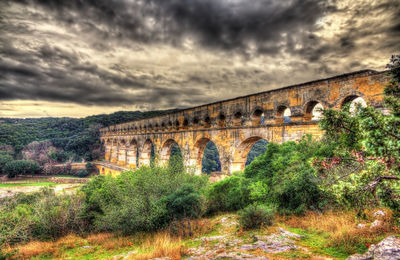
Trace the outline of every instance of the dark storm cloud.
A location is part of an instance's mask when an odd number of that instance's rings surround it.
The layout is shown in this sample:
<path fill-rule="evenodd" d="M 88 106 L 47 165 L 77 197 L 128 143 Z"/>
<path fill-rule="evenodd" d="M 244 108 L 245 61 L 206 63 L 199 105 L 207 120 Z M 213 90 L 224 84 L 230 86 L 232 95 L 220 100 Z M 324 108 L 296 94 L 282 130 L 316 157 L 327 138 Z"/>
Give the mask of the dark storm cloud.
<path fill-rule="evenodd" d="M 294 34 L 300 31 L 313 31 L 316 20 L 327 13 L 336 11 L 332 1 L 320 0 L 293 0 L 289 1 L 269 0 L 236 1 L 222 0 L 144 0 L 128 1 L 106 0 L 91 1 L 71 0 L 66 1 L 52 0 L 20 0 L 26 5 L 34 5 L 47 8 L 59 20 L 69 25 L 78 24 L 82 31 L 97 32 L 99 37 L 106 39 L 128 38 L 145 43 L 164 42 L 179 45 L 184 37 L 194 37 L 196 41 L 206 47 L 242 51 L 246 50 L 249 43 L 256 44 L 258 51 L 265 53 L 275 53 L 280 51 L 279 41 L 284 40 L 282 33 Z"/>
<path fill-rule="evenodd" d="M 184 91 L 173 89 L 166 89 L 148 85 L 139 78 L 129 75 L 116 75 L 98 68 L 96 65 L 81 61 L 78 54 L 49 46 L 48 45 L 42 46 L 35 52 L 24 52 L 8 45 L 6 52 L 2 49 L 2 54 L 6 55 L 9 61 L 0 58 L 0 69 L 2 81 L 0 81 L 0 99 L 4 100 L 23 99 L 43 100 L 52 101 L 66 101 L 89 105 L 115 105 L 150 102 L 156 102 L 167 106 L 171 106 L 177 103 L 176 97 L 183 96 L 189 94 L 193 96 L 200 95 L 199 91 L 195 89 L 188 89 Z M 29 61 L 31 66 L 25 64 Z M 50 68 L 46 64 L 51 64 Z M 14 62 L 18 60 L 21 62 Z"/>
<path fill-rule="evenodd" d="M 227 89 L 231 93 L 237 90 L 253 91 L 265 81 L 272 85 L 295 83 L 307 77 L 301 75 L 289 82 L 282 79 L 291 74 L 302 75 L 306 73 L 310 80 L 320 76 L 346 72 L 350 69 L 361 69 L 363 63 L 354 59 L 359 50 L 364 48 L 367 52 L 382 49 L 389 51 L 399 48 L 400 36 L 400 3 L 395 0 L 386 0 L 377 5 L 358 4 L 351 11 L 340 7 L 335 0 L 132 0 L 27 0 L 9 1 L 0 2 L 0 100 L 26 99 L 73 102 L 86 105 L 140 105 L 167 107 L 189 106 L 221 98 L 215 96 L 215 86 L 219 86 L 223 97 Z M 144 68 L 146 64 L 111 64 L 106 68 L 97 64 L 93 55 L 106 53 L 103 60 L 110 58 L 122 47 L 132 50 L 132 54 L 144 52 L 147 46 L 167 46 L 183 51 L 188 38 L 194 42 L 195 53 L 202 52 L 228 59 L 236 55 L 241 57 L 242 64 L 263 57 L 263 61 L 257 61 L 259 68 L 232 68 L 225 64 L 209 70 L 207 62 L 196 67 L 200 71 L 176 71 L 175 67 L 165 62 L 163 71 L 141 70 L 146 73 L 133 73 L 134 68 Z M 343 30 L 338 36 L 327 38 L 320 34 L 319 21 L 330 14 L 353 16 L 342 25 Z M 81 37 L 84 47 L 71 44 L 57 47 L 53 39 L 68 42 L 70 35 Z M 52 31 L 52 41 L 47 41 L 47 31 L 38 31 L 44 23 L 64 29 L 69 33 Z M 266 71 L 261 68 L 264 61 L 276 62 L 275 71 Z M 277 76 L 280 64 L 287 56 L 294 60 L 286 62 L 287 69 Z M 20 22 L 10 22 L 8 8 L 19 17 L 11 17 Z M 34 34 L 35 43 L 27 39 Z M 386 40 L 374 39 L 381 34 Z M 94 51 L 90 55 L 87 50 L 88 46 Z M 376 22 L 375 17 L 382 17 L 381 21 Z"/>

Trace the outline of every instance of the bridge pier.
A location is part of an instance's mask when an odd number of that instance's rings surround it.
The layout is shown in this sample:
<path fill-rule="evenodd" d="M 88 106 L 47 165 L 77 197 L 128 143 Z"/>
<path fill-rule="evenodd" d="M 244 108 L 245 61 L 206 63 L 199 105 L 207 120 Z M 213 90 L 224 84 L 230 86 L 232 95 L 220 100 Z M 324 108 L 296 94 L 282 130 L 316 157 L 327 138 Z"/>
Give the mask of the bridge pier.
<path fill-rule="evenodd" d="M 125 143 L 121 143 L 118 147 L 118 160 L 117 164 L 121 166 L 125 166 L 126 164 L 126 154 L 127 152 Z"/>
<path fill-rule="evenodd" d="M 118 145 L 117 141 L 116 141 L 112 143 L 110 157 L 110 162 L 116 164 L 117 164 L 118 158 Z"/>

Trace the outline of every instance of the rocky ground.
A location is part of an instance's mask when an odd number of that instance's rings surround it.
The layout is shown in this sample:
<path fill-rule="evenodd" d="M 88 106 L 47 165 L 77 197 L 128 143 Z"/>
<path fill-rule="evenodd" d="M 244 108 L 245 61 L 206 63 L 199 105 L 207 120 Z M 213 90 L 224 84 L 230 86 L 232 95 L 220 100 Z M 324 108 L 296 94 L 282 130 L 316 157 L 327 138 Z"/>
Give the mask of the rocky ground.
<path fill-rule="evenodd" d="M 284 259 L 286 254 L 291 254 L 294 256 L 306 256 L 308 252 L 307 248 L 297 245 L 297 241 L 301 240 L 302 236 L 288 231 L 283 228 L 279 227 L 270 234 L 268 235 L 264 235 L 255 233 L 250 235 L 238 236 L 236 229 L 238 225 L 237 220 L 232 216 L 228 217 L 225 217 L 220 220 L 220 231 L 223 231 L 224 235 L 207 236 L 196 239 L 199 243 L 199 245 L 188 249 L 187 254 L 187 259 L 193 260 L 218 259 L 251 259 L 255 260 L 268 259 L 275 259 L 280 258 L 280 254 Z M 313 256 L 313 259 L 332 259 L 324 257 Z"/>

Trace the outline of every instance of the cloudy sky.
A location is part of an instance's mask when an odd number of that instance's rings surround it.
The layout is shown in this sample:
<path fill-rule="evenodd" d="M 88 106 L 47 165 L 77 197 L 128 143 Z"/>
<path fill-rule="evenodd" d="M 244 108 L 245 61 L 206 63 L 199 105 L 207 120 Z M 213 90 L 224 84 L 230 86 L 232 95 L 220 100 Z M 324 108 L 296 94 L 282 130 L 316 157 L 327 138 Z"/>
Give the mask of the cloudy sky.
<path fill-rule="evenodd" d="M 308 0 L 65 0 L 0 0 L 0 117 L 84 116 L 121 110 L 150 110 L 187 107 L 281 87 L 288 85 L 363 69 L 383 70 L 391 55 L 400 52 L 400 2 L 396 0 L 340 0 L 334 1 Z"/>

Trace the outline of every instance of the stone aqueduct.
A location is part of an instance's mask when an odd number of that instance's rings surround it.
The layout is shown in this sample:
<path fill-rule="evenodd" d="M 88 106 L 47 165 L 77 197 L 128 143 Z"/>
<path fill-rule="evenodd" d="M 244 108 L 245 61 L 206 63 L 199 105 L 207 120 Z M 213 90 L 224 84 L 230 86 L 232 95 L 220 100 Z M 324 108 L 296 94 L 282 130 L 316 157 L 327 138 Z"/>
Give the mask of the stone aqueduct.
<path fill-rule="evenodd" d="M 147 119 L 139 120 L 111 126 L 100 130 L 100 137 L 105 147 L 105 159 L 99 166 L 101 173 L 114 173 L 127 169 L 133 169 L 142 165 L 149 165 L 151 148 L 153 146 L 160 165 L 168 162 L 172 147 L 175 143 L 179 145 L 186 166 L 195 168 L 196 173 L 200 173 L 202 157 L 206 144 L 210 141 L 214 142 L 219 152 L 221 164 L 221 169 L 225 174 L 244 169 L 247 155 L 254 143 L 261 139 L 271 142 L 281 143 L 290 140 L 297 140 L 305 134 L 310 134 L 317 137 L 322 134 L 313 115 L 317 107 L 340 109 L 346 103 L 360 97 L 367 103 L 376 107 L 382 107 L 383 89 L 389 79 L 385 72 L 378 72 L 370 70 L 365 70 L 347 74 L 245 96 L 190 108 Z"/>

